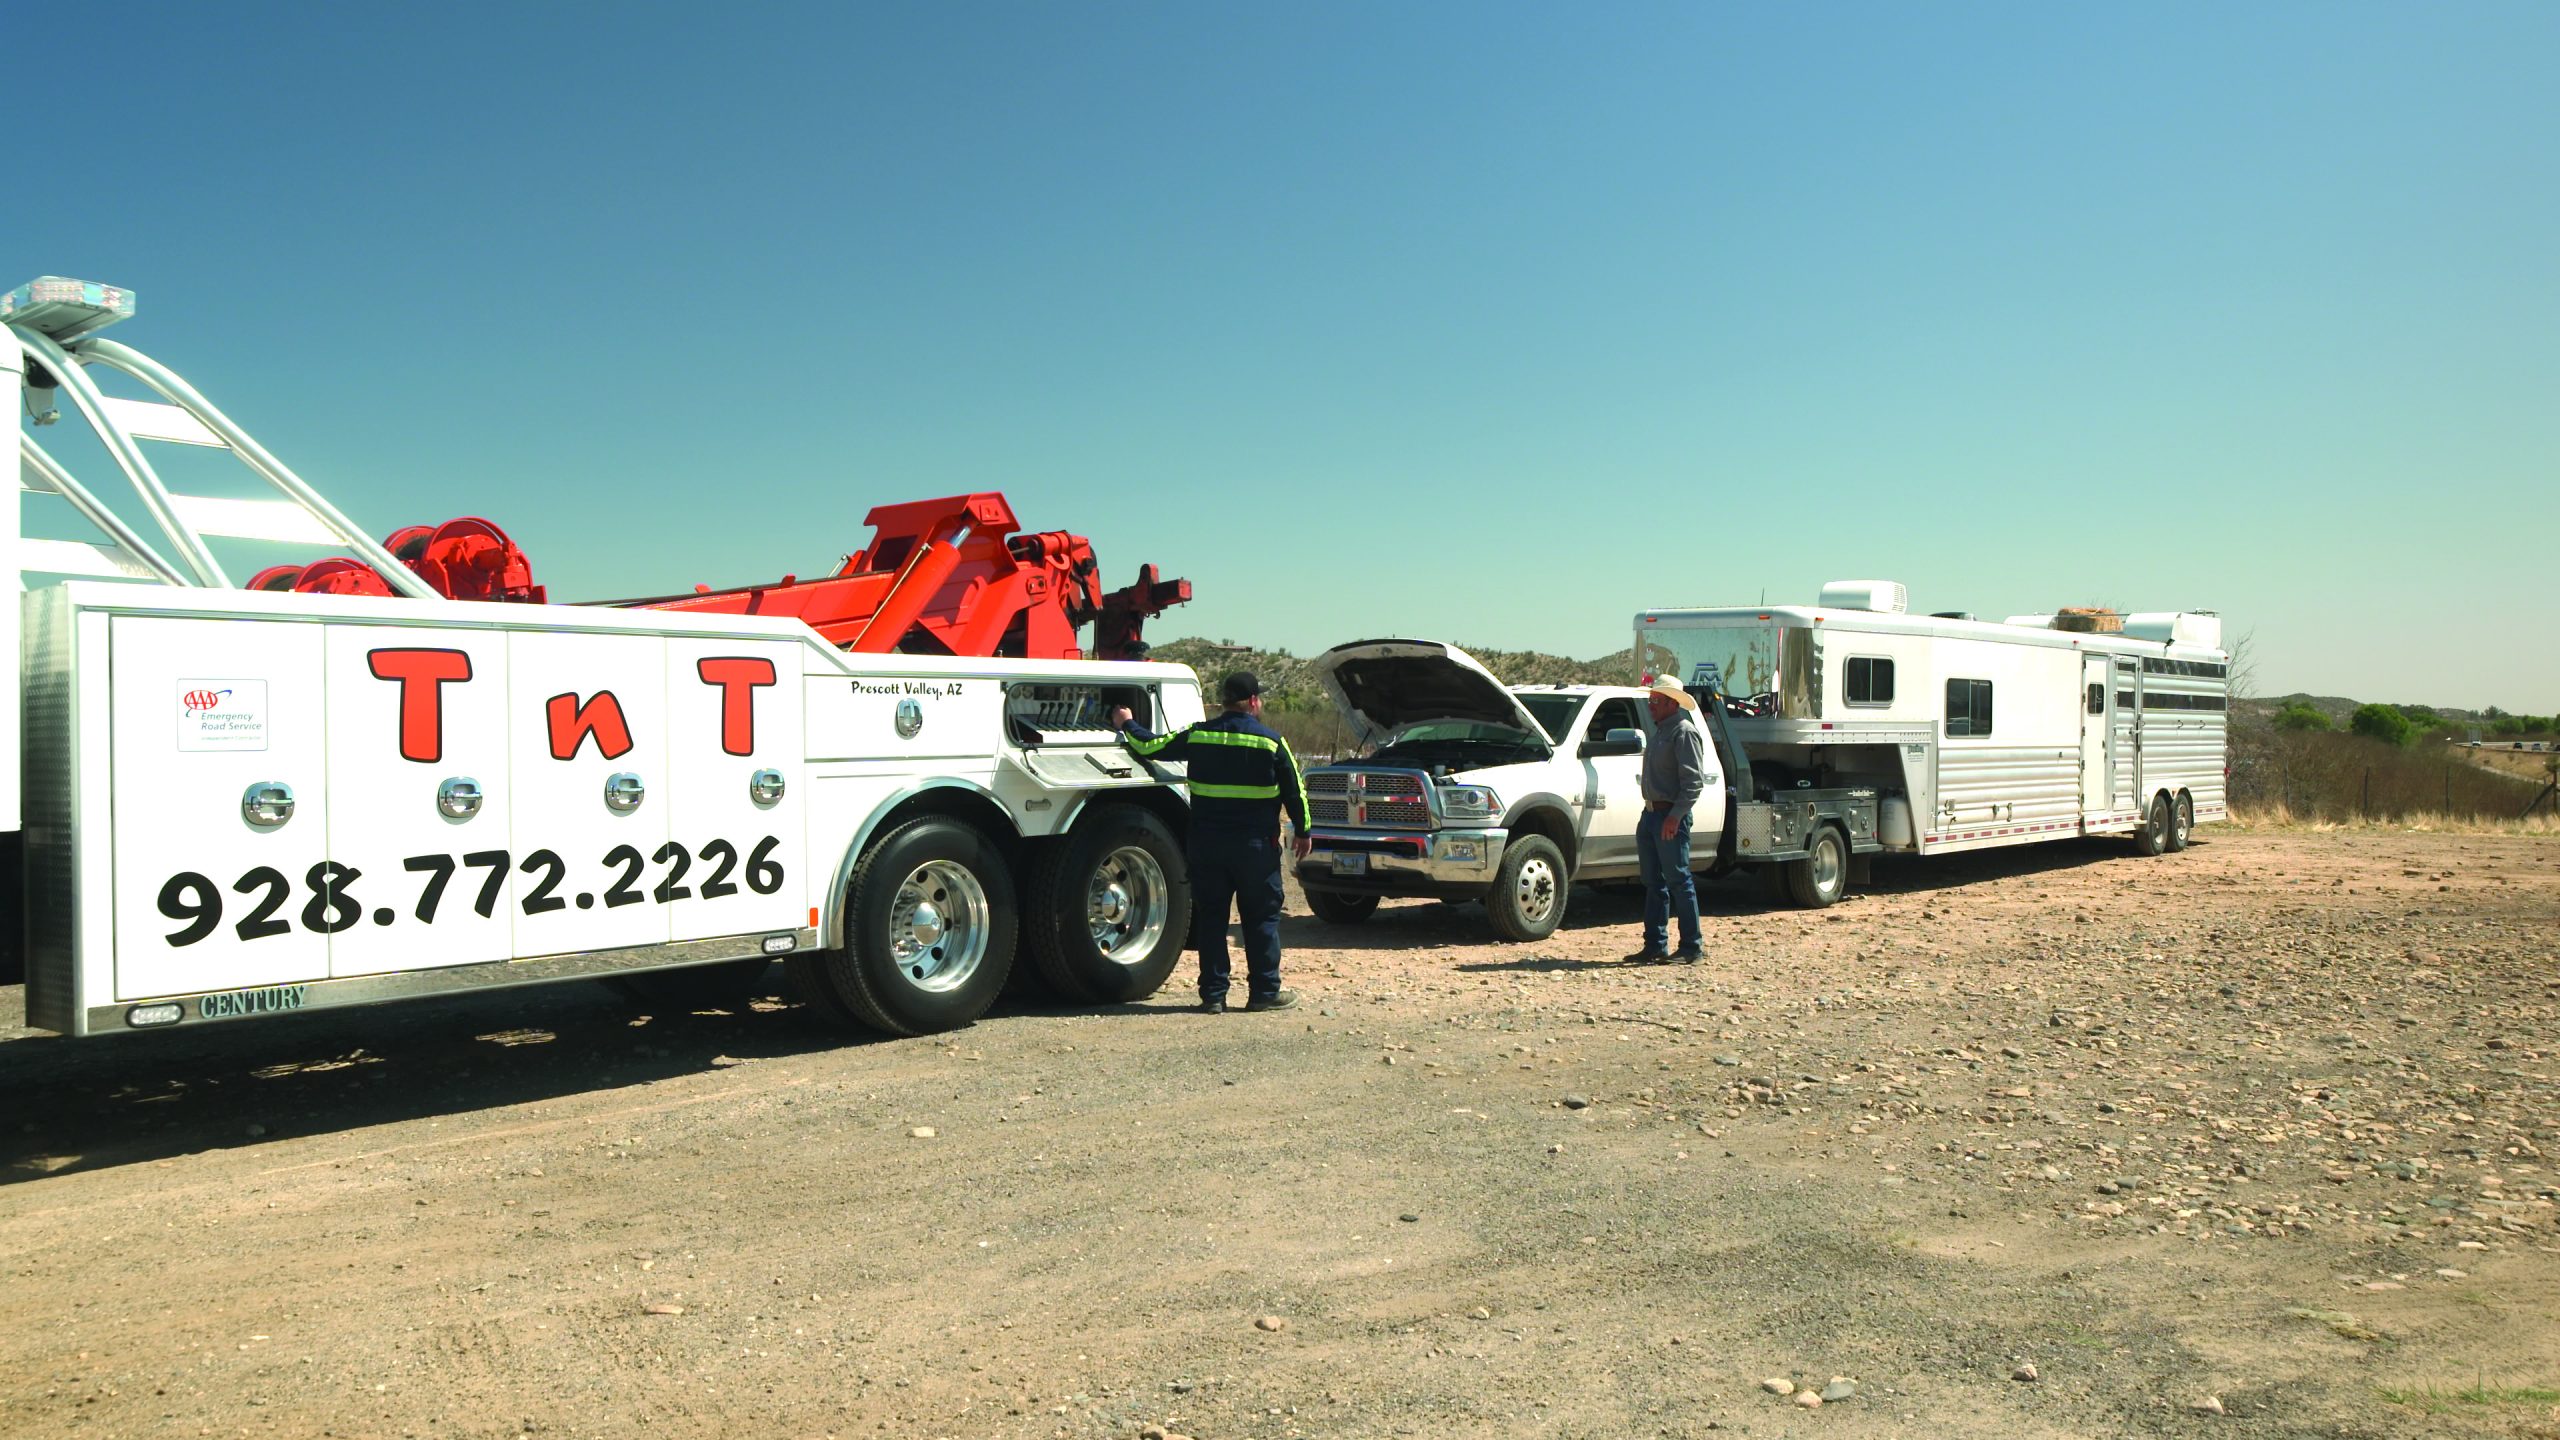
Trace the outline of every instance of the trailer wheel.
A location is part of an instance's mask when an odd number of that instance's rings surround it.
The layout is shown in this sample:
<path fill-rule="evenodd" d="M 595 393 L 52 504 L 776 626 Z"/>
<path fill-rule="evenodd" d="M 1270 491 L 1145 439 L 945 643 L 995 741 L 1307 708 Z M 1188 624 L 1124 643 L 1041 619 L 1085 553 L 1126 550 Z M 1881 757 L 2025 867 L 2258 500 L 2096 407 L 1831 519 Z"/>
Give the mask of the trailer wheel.
<path fill-rule="evenodd" d="M 1561 922 L 1566 906 L 1567 877 L 1562 853 L 1551 839 L 1535 834 L 1516 836 L 1508 847 L 1485 899 L 1497 935 L 1512 942 L 1536 941 L 1551 935 Z"/>
<path fill-rule="evenodd" d="M 614 977 L 609 983 L 629 999 L 647 1005 L 674 1010 L 739 1009 L 756 994 L 772 963 L 763 956 L 745 959 Z"/>
<path fill-rule="evenodd" d="M 2171 852 L 2182 852 L 2188 847 L 2192 839 L 2195 824 L 2192 798 L 2182 791 L 2175 799 L 2166 848 Z"/>
<path fill-rule="evenodd" d="M 1040 978 L 1070 1003 L 1125 1003 L 1156 994 L 1181 958 L 1190 920 L 1191 890 L 1179 843 L 1160 818 L 1135 805 L 1113 804 L 1089 814 L 1064 843 L 1051 848 L 1034 862 L 1027 878 L 1027 949 Z"/>
<path fill-rule="evenodd" d="M 1310 909 L 1318 920 L 1328 924 L 1343 925 L 1355 924 L 1368 920 L 1378 909 L 1381 900 L 1379 896 L 1310 890 L 1305 892 Z"/>
<path fill-rule="evenodd" d="M 2164 794 L 2155 797 L 2146 813 L 2142 825 L 2132 833 L 2137 854 L 2147 857 L 2155 857 L 2167 852 L 2172 825 L 2170 802 Z"/>
<path fill-rule="evenodd" d="M 1838 902 L 1847 893 L 1849 848 L 1838 827 L 1824 824 L 1810 837 L 1805 858 L 1787 863 L 1785 867 L 1789 897 L 1801 908 L 1826 908 Z"/>
<path fill-rule="evenodd" d="M 911 1035 L 966 1027 L 986 1012 L 1004 986 L 1014 956 L 1016 927 L 1013 887 L 1003 857 L 985 835 L 967 824 L 941 817 L 924 817 L 902 826 L 877 843 L 859 862 L 850 881 L 845 948 L 794 957 L 793 973 L 804 992 L 825 995 L 812 1006 L 828 1019 L 850 1018 L 893 1035 Z"/>

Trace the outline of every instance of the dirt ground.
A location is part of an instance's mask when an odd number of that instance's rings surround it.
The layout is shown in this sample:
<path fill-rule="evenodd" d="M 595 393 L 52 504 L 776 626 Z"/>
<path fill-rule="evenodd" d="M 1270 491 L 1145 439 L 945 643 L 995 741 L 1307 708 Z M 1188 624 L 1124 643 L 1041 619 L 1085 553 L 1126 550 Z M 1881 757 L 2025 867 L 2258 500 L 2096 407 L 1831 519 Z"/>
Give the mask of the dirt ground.
<path fill-rule="evenodd" d="M 1296 1012 L 1199 1016 L 1180 992 L 1105 1015 L 1012 1006 L 954 1037 L 846 1042 L 778 998 L 739 1014 L 644 1015 L 591 984 L 85 1043 L 6 1033 L 0 1048 L 0 1435 L 628 1436 L 1411 1436 L 2560 1436 L 2560 837 L 2205 832 L 2188 854 L 2148 861 L 2094 842 L 1878 867 L 1872 887 L 1828 913 L 1776 909 L 1738 881 L 1710 890 L 1711 956 L 1700 966 L 1628 966 L 1637 903 L 1585 890 L 1551 942 L 1493 944 L 1477 906 L 1395 904 L 1362 927 L 1285 926 Z M 1764 1380 L 1843 1396 L 1808 1410 Z"/>

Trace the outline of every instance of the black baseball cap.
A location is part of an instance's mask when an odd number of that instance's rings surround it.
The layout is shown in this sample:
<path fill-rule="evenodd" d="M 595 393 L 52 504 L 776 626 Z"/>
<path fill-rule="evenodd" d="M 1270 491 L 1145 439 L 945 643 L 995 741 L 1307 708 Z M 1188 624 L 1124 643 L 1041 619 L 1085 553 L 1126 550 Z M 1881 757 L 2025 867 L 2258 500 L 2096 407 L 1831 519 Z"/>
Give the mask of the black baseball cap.
<path fill-rule="evenodd" d="M 1261 694 L 1262 688 L 1258 677 L 1251 671 L 1238 671 L 1227 675 L 1221 684 L 1220 693 L 1222 702 L 1228 704 L 1238 703 Z"/>

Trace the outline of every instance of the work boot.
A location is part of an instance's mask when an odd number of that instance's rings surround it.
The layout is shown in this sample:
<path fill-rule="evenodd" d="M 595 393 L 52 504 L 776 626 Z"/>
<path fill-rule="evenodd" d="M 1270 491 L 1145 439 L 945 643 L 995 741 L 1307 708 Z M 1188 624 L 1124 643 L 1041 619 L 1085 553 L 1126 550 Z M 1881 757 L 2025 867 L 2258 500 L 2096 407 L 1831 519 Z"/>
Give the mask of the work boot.
<path fill-rule="evenodd" d="M 1250 1012 L 1281 1010 L 1293 1007 L 1299 1000 L 1295 991 L 1281 987 L 1267 996 L 1255 996 L 1248 1001 L 1246 1009 Z"/>
<path fill-rule="evenodd" d="M 1203 1000 L 1197 1008 L 1201 1013 L 1215 1015 L 1225 1013 L 1228 1007 L 1224 998 Z"/>
<path fill-rule="evenodd" d="M 1694 964 L 1703 960 L 1702 947 L 1698 945 L 1686 945 L 1673 952 L 1668 958 L 1674 963 Z"/>
<path fill-rule="evenodd" d="M 1621 963 L 1632 964 L 1645 964 L 1660 963 L 1669 958 L 1664 951 L 1656 948 L 1648 947 L 1621 957 Z"/>

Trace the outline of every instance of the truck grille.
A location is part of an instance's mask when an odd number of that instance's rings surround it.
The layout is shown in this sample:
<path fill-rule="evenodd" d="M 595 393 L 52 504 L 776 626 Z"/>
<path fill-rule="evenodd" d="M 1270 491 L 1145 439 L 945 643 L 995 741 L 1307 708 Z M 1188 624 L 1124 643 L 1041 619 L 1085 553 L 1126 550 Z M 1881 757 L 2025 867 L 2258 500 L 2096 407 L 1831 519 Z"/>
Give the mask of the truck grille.
<path fill-rule="evenodd" d="M 1425 829 L 1433 827 L 1426 778 L 1418 772 L 1387 770 L 1350 770 L 1328 769 L 1315 771 L 1306 777 L 1311 816 L 1315 823 L 1364 827 Z"/>

